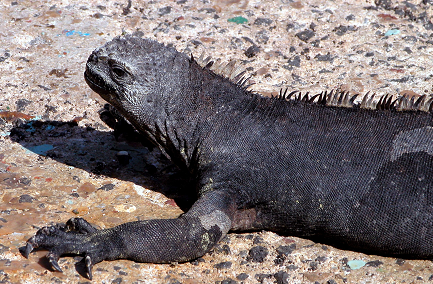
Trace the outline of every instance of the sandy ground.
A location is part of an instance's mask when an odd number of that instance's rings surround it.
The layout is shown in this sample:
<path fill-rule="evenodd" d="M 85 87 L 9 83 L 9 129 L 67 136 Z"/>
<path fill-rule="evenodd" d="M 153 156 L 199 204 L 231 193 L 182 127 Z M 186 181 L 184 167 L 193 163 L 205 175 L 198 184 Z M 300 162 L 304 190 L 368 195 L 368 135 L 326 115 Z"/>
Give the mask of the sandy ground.
<path fill-rule="evenodd" d="M 101 228 L 111 227 L 127 221 L 156 218 L 172 218 L 181 214 L 182 197 L 175 191 L 178 180 L 175 168 L 154 149 L 149 149 L 134 141 L 116 140 L 110 129 L 99 119 L 98 112 L 104 105 L 103 100 L 89 89 L 83 79 L 84 64 L 92 50 L 123 32 L 136 33 L 174 46 L 179 50 L 199 56 L 203 52 L 223 61 L 237 60 L 250 73 L 254 90 L 265 95 L 277 94 L 281 87 L 313 92 L 338 88 L 354 92 L 418 96 L 433 93 L 433 1 L 296 1 L 198 1 L 190 0 L 168 1 L 72 1 L 1 1 L 0 7 L 0 283 L 87 283 L 79 257 L 63 257 L 60 262 L 65 273 L 53 272 L 44 258 L 46 251 L 38 251 L 25 260 L 18 249 L 42 226 L 65 221 L 72 217 L 83 217 Z M 431 261 L 395 259 L 340 250 L 310 241 L 268 232 L 231 233 L 210 253 L 191 263 L 164 265 L 146 264 L 123 260 L 99 263 L 94 268 L 94 283 L 399 283 L 421 283 L 433 281 L 433 270 Z M 115 154 L 122 150 L 128 151 L 132 158 L 127 166 L 120 165 Z"/>

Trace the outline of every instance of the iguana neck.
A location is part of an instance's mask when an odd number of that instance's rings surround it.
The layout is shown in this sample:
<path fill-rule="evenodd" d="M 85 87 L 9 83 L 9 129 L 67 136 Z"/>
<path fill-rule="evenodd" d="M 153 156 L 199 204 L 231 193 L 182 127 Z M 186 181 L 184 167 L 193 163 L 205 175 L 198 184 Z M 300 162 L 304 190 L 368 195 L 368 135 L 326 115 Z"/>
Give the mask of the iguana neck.
<path fill-rule="evenodd" d="M 160 82 L 155 93 L 162 94 L 171 94 L 159 105 L 155 107 L 161 111 L 157 118 L 153 117 L 154 125 L 148 125 L 143 118 L 146 114 L 137 115 L 134 111 L 130 114 L 125 115 L 129 121 L 145 134 L 181 169 L 185 169 L 191 172 L 196 165 L 201 141 L 208 136 L 210 129 L 205 125 L 222 119 L 225 115 L 229 115 L 234 108 L 239 109 L 239 104 L 252 95 L 235 84 L 214 73 L 208 69 L 204 69 L 192 60 L 187 68 L 189 72 L 184 72 L 181 78 L 165 78 L 168 82 L 177 80 L 176 88 L 172 88 L 170 83 Z"/>

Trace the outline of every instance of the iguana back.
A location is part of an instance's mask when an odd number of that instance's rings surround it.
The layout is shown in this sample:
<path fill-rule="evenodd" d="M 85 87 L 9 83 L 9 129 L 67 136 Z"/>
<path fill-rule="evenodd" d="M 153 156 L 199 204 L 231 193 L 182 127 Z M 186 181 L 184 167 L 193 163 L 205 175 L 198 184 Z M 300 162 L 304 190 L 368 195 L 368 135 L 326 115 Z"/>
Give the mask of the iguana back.
<path fill-rule="evenodd" d="M 255 227 L 313 239 L 317 241 L 366 252 L 409 257 L 432 257 L 433 213 L 433 133 L 431 114 L 423 112 L 404 112 L 331 107 L 296 101 L 280 102 L 275 99 L 260 99 L 257 106 L 242 118 L 238 117 L 228 122 L 212 123 L 217 125 L 225 123 L 231 127 L 211 136 L 202 144 L 214 146 L 207 152 L 201 151 L 203 160 L 213 161 L 215 169 L 209 176 L 216 183 L 234 189 L 248 200 L 239 208 L 253 208 L 256 213 Z M 263 111 L 273 105 L 277 105 L 271 114 Z"/>

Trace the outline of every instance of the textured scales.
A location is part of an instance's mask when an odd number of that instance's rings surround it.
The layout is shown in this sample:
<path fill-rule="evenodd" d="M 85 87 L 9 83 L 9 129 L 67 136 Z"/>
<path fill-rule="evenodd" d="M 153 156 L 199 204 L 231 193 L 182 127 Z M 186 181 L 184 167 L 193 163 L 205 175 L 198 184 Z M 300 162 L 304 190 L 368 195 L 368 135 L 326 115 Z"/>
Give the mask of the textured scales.
<path fill-rule="evenodd" d="M 142 262 L 168 263 L 192 260 L 208 252 L 230 230 L 270 230 L 284 234 L 302 237 L 344 248 L 370 253 L 411 258 L 433 258 L 433 121 L 431 113 L 432 97 L 423 96 L 416 100 L 405 96 L 396 99 L 383 95 L 377 102 L 373 95 L 365 95 L 359 104 L 355 102 L 357 97 L 341 91 L 327 92 L 312 96 L 295 92 L 281 91 L 278 97 L 265 98 L 247 90 L 246 81 L 235 74 L 232 81 L 211 71 L 209 59 L 203 68 L 192 58 L 172 48 L 148 39 L 125 36 L 115 38 L 91 54 L 87 63 L 85 77 L 89 86 L 107 101 L 142 134 L 155 144 L 180 168 L 191 176 L 197 200 L 187 213 L 175 219 L 142 221 L 126 223 L 110 229 L 97 230 L 81 218 L 70 219 L 66 225 L 41 228 L 27 243 L 25 256 L 37 247 L 49 249 L 48 258 L 55 269 L 61 270 L 56 260 L 63 254 L 84 254 L 89 278 L 93 265 L 101 261 L 126 258 Z"/>

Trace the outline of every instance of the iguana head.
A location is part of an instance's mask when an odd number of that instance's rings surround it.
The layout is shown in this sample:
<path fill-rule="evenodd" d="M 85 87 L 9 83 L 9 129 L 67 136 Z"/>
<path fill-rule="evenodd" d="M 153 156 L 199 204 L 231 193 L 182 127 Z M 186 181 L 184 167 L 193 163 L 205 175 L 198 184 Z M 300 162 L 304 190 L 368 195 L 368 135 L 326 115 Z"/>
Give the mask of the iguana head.
<path fill-rule="evenodd" d="M 170 102 L 187 80 L 184 79 L 185 69 L 188 69 L 189 59 L 185 54 L 177 52 L 174 48 L 168 47 L 155 41 L 127 35 L 115 38 L 93 52 L 88 59 L 84 76 L 88 85 L 104 99 L 115 107 L 132 123 L 136 126 L 148 127 L 161 121 L 165 121 Z"/>

